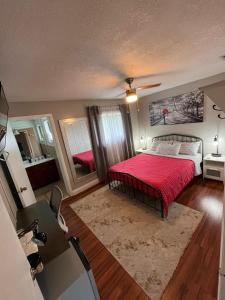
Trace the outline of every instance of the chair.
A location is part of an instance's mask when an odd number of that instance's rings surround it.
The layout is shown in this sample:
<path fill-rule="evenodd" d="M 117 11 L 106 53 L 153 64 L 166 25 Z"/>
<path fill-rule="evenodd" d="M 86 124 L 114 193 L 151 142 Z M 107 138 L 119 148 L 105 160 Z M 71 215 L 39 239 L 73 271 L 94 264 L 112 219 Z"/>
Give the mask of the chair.
<path fill-rule="evenodd" d="M 63 194 L 60 188 L 56 185 L 57 186 L 54 186 L 51 192 L 50 200 L 49 203 L 50 207 L 55 215 L 56 218 L 58 222 L 60 227 L 63 231 L 67 233 L 68 231 L 68 227 L 67 227 L 64 219 L 60 212 L 61 204 L 63 198 Z"/>

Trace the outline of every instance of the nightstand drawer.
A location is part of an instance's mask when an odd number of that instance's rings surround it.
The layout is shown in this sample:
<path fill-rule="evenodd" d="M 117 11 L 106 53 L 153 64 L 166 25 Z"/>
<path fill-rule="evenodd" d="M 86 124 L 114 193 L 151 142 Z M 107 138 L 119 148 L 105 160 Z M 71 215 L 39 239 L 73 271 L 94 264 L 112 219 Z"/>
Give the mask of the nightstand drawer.
<path fill-rule="evenodd" d="M 208 178 L 216 180 L 223 181 L 225 176 L 224 175 L 225 155 L 221 155 L 220 157 L 211 156 L 213 155 L 209 154 L 205 156 L 203 162 L 203 174 L 204 178 Z"/>
<path fill-rule="evenodd" d="M 224 170 L 220 169 L 214 169 L 206 168 L 204 171 L 204 177 L 207 178 L 219 180 L 223 181 L 224 175 Z"/>
<path fill-rule="evenodd" d="M 208 168 L 212 167 L 215 168 L 219 168 L 223 169 L 224 167 L 224 162 L 215 161 L 209 160 L 205 160 L 204 162 L 205 166 L 210 167 Z"/>

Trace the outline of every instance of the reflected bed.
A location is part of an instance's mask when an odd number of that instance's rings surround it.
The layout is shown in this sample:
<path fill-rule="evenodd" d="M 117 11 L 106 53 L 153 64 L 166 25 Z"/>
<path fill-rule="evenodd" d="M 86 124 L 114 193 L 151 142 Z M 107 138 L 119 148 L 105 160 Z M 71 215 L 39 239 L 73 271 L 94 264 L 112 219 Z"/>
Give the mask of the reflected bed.
<path fill-rule="evenodd" d="M 88 168 L 90 173 L 96 171 L 94 158 L 92 150 L 89 150 L 84 152 L 72 155 L 73 160 L 74 164 L 79 164 Z"/>

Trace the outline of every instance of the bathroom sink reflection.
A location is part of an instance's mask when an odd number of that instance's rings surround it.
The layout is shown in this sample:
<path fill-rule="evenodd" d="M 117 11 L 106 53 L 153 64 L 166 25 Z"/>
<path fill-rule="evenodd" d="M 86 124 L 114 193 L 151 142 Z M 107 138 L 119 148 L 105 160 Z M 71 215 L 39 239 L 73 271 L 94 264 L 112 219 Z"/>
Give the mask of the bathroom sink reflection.
<path fill-rule="evenodd" d="M 31 162 L 28 160 L 23 161 L 25 168 L 26 168 L 37 165 L 43 163 L 53 160 L 54 160 L 54 157 L 50 157 L 46 158 L 42 157 L 43 158 L 33 158 L 32 157 Z"/>

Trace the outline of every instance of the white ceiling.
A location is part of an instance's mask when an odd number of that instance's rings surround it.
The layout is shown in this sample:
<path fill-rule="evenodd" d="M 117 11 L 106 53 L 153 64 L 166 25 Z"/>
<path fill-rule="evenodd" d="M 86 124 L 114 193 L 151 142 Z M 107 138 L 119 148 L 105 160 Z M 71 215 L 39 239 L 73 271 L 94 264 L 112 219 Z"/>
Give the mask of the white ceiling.
<path fill-rule="evenodd" d="M 6 94 L 9 101 L 31 101 L 109 98 L 114 98 L 122 92 L 124 78 L 128 76 L 143 77 L 136 80 L 136 85 L 149 83 L 162 82 L 162 87 L 140 92 L 140 96 L 152 93 L 198 79 L 225 72 L 225 61 L 221 57 L 225 52 L 225 0 L 219 0 L 91 0 L 56 0 L 52 1 L 40 0 L 1 0 L 0 15 L 0 78 L 4 85 Z"/>

